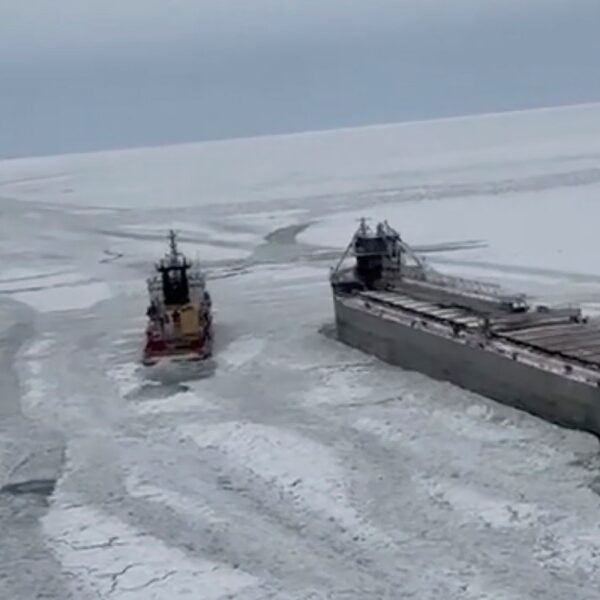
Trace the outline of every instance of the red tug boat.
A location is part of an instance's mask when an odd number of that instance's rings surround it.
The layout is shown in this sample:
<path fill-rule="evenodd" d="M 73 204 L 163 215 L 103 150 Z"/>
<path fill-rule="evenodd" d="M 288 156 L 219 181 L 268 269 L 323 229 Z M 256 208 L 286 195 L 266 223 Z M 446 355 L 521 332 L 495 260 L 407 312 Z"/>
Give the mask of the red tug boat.
<path fill-rule="evenodd" d="M 147 280 L 147 284 L 150 301 L 147 311 L 148 322 L 146 330 L 146 341 L 143 356 L 143 365 L 152 366 L 164 361 L 200 361 L 211 357 L 213 336 L 212 327 L 211 299 L 206 287 L 206 278 L 196 263 L 191 262 L 178 250 L 175 232 L 171 230 L 169 234 L 169 252 L 155 266 L 156 274 Z"/>

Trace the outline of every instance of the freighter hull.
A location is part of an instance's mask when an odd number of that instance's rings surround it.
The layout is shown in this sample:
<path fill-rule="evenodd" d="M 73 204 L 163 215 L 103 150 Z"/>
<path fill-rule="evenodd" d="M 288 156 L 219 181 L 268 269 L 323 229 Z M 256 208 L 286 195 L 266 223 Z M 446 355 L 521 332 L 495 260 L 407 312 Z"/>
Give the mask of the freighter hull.
<path fill-rule="evenodd" d="M 478 342 L 476 337 L 462 336 L 455 337 L 448 331 L 436 328 L 434 323 L 415 319 L 413 314 L 399 310 L 387 313 L 379 307 L 355 296 L 333 294 L 338 338 L 346 344 L 374 355 L 385 361 L 409 370 L 418 371 L 438 380 L 446 381 L 564 426 L 600 434 L 600 390 L 597 383 L 582 376 L 568 376 L 560 372 L 560 363 L 537 361 L 535 354 L 528 358 L 525 351 L 521 356 L 514 352 L 500 352 L 497 347 Z"/>

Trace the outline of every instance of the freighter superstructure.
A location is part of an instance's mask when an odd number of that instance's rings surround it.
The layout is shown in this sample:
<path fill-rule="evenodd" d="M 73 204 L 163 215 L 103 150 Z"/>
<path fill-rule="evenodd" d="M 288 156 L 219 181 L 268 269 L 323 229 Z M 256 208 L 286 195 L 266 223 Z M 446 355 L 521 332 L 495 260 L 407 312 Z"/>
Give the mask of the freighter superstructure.
<path fill-rule="evenodd" d="M 419 258 L 387 222 L 379 223 L 373 231 L 363 219 L 342 258 L 331 274 L 338 338 L 345 343 L 376 355 L 385 361 L 447 381 L 563 425 L 600 434 L 600 323 L 586 319 L 577 307 L 555 308 L 529 305 L 524 295 L 506 293 L 497 286 L 439 274 Z M 344 259 L 354 257 L 354 264 L 346 268 Z"/>

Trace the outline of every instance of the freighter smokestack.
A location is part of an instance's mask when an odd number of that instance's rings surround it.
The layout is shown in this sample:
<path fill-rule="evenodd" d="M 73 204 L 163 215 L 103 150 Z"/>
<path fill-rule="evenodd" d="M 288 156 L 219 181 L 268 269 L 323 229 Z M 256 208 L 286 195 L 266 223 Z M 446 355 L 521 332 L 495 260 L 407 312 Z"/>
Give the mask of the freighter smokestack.
<path fill-rule="evenodd" d="M 367 289 L 374 289 L 377 283 L 382 279 L 384 259 L 387 251 L 384 237 L 372 232 L 366 223 L 366 219 L 361 219 L 361 223 L 354 237 L 353 244 L 353 251 L 356 258 L 356 264 L 355 269 L 356 277 L 364 284 Z"/>

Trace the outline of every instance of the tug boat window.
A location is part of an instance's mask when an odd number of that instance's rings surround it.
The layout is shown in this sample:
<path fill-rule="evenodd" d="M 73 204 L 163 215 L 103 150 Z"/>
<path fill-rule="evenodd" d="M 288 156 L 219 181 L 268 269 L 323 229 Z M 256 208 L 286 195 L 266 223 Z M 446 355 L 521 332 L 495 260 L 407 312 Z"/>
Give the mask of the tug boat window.
<path fill-rule="evenodd" d="M 164 300 L 166 305 L 186 304 L 189 300 L 189 294 L 187 278 L 186 274 L 183 269 L 170 269 L 163 273 L 163 286 Z"/>

